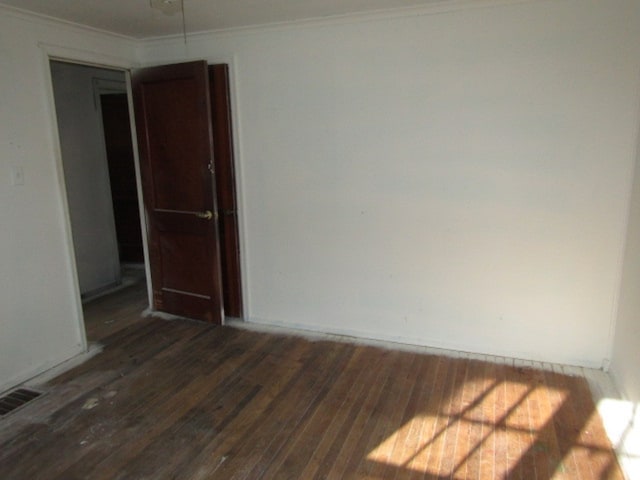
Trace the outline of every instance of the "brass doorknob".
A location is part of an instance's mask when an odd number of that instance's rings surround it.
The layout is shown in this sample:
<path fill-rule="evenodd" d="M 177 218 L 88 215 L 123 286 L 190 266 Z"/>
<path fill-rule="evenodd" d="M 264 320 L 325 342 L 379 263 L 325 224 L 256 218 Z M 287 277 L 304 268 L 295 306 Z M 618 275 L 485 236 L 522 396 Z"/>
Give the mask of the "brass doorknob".
<path fill-rule="evenodd" d="M 199 218 L 210 220 L 213 218 L 213 214 L 211 211 L 207 210 L 203 212 L 198 212 L 194 214 Z"/>

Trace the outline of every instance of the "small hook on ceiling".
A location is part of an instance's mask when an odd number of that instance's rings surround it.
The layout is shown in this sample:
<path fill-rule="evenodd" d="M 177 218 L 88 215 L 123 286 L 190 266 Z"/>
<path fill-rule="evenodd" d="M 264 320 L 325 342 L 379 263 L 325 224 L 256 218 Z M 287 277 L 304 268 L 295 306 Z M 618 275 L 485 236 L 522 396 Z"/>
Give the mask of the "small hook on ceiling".
<path fill-rule="evenodd" d="M 183 0 L 150 0 L 150 7 L 156 9 L 167 15 L 173 15 L 182 11 L 183 9 Z"/>

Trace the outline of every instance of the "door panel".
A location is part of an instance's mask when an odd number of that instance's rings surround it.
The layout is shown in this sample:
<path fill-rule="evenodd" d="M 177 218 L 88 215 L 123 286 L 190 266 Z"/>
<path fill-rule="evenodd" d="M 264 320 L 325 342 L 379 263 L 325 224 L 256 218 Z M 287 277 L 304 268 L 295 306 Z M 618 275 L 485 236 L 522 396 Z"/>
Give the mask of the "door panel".
<path fill-rule="evenodd" d="M 209 65 L 209 75 L 212 121 L 214 140 L 214 160 L 219 220 L 222 276 L 223 280 L 224 310 L 226 315 L 239 318 L 243 316 L 241 285 L 240 254 L 238 228 L 238 216 L 236 199 L 235 178 L 231 117 L 229 82 L 228 65 L 224 64 Z"/>
<path fill-rule="evenodd" d="M 215 182 L 212 173 L 213 152 L 209 90 L 206 62 L 191 62 L 183 64 L 154 67 L 135 71 L 132 79 L 144 198 L 148 224 L 151 275 L 153 287 L 154 309 L 168 313 L 218 323 L 223 319 L 222 288 L 217 223 L 217 214 L 207 216 L 205 212 L 217 212 Z"/>
<path fill-rule="evenodd" d="M 147 117 L 154 120 L 148 123 L 149 154 L 154 160 L 153 181 L 154 203 L 156 208 L 182 210 L 201 210 L 206 204 L 205 196 L 211 195 L 210 188 L 201 182 L 211 179 L 206 168 L 210 158 L 210 142 L 202 142 L 200 136 L 204 134 L 206 139 L 208 125 L 198 125 L 197 120 L 202 113 L 202 106 L 198 94 L 196 79 L 177 79 L 177 80 L 146 84 L 143 92 Z M 189 157 L 202 160 L 186 169 L 184 161 Z M 197 128 L 189 128 L 190 124 Z"/>

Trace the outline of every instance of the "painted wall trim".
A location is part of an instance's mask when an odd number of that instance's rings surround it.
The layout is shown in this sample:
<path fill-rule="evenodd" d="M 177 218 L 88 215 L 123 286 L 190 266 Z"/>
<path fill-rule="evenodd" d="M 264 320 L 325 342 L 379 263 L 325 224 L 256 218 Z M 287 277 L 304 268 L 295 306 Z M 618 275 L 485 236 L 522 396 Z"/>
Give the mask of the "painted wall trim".
<path fill-rule="evenodd" d="M 88 346 L 83 314 L 79 280 L 71 224 L 70 212 L 66 188 L 59 130 L 56 112 L 52 73 L 49 54 L 43 49 L 42 58 L 43 72 L 45 76 L 46 94 L 46 100 L 45 105 L 49 115 L 51 128 L 50 132 L 54 158 L 57 190 L 57 196 L 60 208 L 64 216 L 63 227 L 66 260 L 72 275 L 72 283 L 70 287 L 70 293 L 73 304 L 80 340 L 80 350 L 86 353 Z M 41 373 L 54 365 L 45 366 L 33 374 Z"/>
<path fill-rule="evenodd" d="M 248 256 L 249 248 L 247 221 L 244 208 L 247 203 L 245 195 L 246 189 L 244 183 L 245 179 L 243 163 L 244 156 L 243 149 L 244 142 L 239 141 L 243 136 L 241 120 L 240 122 L 241 100 L 237 57 L 235 54 L 230 61 L 224 62 L 229 64 L 230 101 L 231 105 L 232 129 L 236 190 L 236 203 L 240 256 L 242 301 L 244 318 L 250 318 L 252 314 L 251 309 L 250 286 L 249 260 Z"/>
<path fill-rule="evenodd" d="M 38 45 L 48 57 L 48 60 L 55 60 L 64 62 L 81 64 L 95 67 L 126 71 L 130 69 L 138 67 L 138 62 L 134 61 L 130 58 L 100 53 L 89 50 L 52 44 L 44 42 L 39 42 Z"/>
<path fill-rule="evenodd" d="M 338 328 L 314 324 L 301 324 L 254 318 L 246 318 L 246 323 L 269 327 L 285 328 L 310 332 L 317 334 L 336 335 L 376 341 L 380 341 L 444 350 L 454 351 L 476 355 L 485 355 L 517 359 L 519 360 L 552 363 L 566 366 L 587 368 L 601 370 L 602 363 L 580 359 L 540 356 L 532 355 L 516 350 L 492 349 L 494 350 L 480 349 L 476 346 L 455 343 L 434 341 L 427 338 L 414 336 L 392 335 L 382 333 L 351 329 Z"/>
<path fill-rule="evenodd" d="M 143 254 L 147 287 L 147 294 L 149 309 L 153 307 L 153 287 L 150 272 L 150 262 L 148 240 L 147 217 L 143 198 L 139 151 L 137 139 L 136 121 L 134 113 L 132 83 L 131 80 L 131 70 L 126 70 L 125 75 L 127 96 L 131 131 L 132 144 L 135 174 L 136 178 L 136 187 L 138 194 L 138 206 L 141 229 L 143 249 Z"/>
<path fill-rule="evenodd" d="M 85 355 L 90 349 L 80 346 L 73 350 L 66 352 L 51 359 L 44 364 L 38 365 L 23 372 L 0 384 L 0 393 L 7 391 L 18 385 L 25 383 L 33 378 L 74 359 Z"/>

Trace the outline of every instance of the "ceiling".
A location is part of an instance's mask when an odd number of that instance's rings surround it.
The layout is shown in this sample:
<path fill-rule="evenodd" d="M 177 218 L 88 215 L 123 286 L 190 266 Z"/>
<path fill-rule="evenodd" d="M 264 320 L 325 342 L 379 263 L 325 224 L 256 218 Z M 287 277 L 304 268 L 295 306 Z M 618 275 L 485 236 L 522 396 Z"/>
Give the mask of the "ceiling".
<path fill-rule="evenodd" d="M 442 3 L 447 0 L 184 0 L 186 28 L 188 32 L 193 32 L 286 22 L 325 17 Z M 182 18 L 180 14 L 168 15 L 150 7 L 151 0 L 0 0 L 1 4 L 73 22 L 139 39 L 178 34 L 182 34 Z M 167 0 L 168 4 L 177 0 Z"/>

